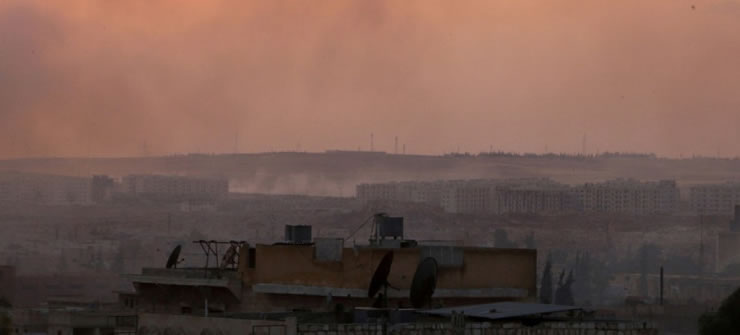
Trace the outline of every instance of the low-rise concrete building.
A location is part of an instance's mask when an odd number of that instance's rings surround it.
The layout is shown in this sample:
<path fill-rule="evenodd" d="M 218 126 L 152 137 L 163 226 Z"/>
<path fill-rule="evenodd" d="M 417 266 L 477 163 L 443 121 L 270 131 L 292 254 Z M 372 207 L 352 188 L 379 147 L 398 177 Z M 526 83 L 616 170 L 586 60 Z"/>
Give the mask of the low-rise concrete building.
<path fill-rule="evenodd" d="M 342 243 L 318 243 L 313 244 L 240 245 L 236 267 L 212 267 L 167 269 L 145 268 L 141 274 L 127 276 L 133 283 L 137 293 L 138 309 L 145 310 L 201 314 L 207 309 L 213 312 L 289 311 L 293 309 L 316 310 L 326 308 L 328 304 L 341 304 L 345 306 L 369 306 L 374 300 L 367 295 L 370 280 L 383 257 L 392 251 L 393 260 L 388 281 L 395 289 L 387 291 L 389 304 L 395 306 L 409 306 L 409 290 L 417 265 L 428 256 L 438 260 L 439 267 L 436 288 L 433 299 L 446 304 L 457 304 L 506 300 L 527 301 L 536 299 L 536 249 L 505 249 L 451 246 L 420 246 L 414 243 L 398 243 L 402 247 L 390 248 L 381 243 L 376 246 L 357 246 L 345 249 Z M 337 248 L 337 250 L 319 250 L 319 248 Z"/>

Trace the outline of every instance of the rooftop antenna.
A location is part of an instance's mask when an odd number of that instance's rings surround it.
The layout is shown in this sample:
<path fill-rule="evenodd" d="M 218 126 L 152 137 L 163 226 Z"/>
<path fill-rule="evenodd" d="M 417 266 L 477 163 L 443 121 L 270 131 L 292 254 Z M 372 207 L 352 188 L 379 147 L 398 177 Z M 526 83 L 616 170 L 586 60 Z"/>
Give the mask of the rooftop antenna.
<path fill-rule="evenodd" d="M 587 141 L 587 137 L 586 133 L 584 133 L 582 139 L 582 153 L 585 157 L 586 154 L 586 150 L 587 146 L 586 145 Z"/>
<path fill-rule="evenodd" d="M 371 219 L 374 219 L 376 216 L 377 215 L 382 213 L 377 213 L 379 214 L 374 214 L 369 216 L 347 237 L 343 240 L 347 241 L 354 237 L 354 235 L 362 229 L 367 223 L 371 222 Z"/>
<path fill-rule="evenodd" d="M 166 266 L 167 269 L 177 268 L 177 264 L 181 263 L 183 260 L 179 258 L 181 251 L 181 245 L 177 245 L 170 254 L 170 255 L 167 261 Z"/>
<path fill-rule="evenodd" d="M 413 307 L 418 309 L 430 305 L 432 297 L 436 288 L 438 264 L 435 259 L 431 257 L 426 257 L 418 265 L 413 278 L 410 290 L 410 301 Z"/>
<path fill-rule="evenodd" d="M 393 261 L 394 255 L 394 251 L 389 251 L 383 257 L 377 267 L 372 277 L 368 290 L 368 298 L 375 298 L 382 288 L 384 290 L 376 301 L 377 307 L 384 308 L 388 307 L 387 301 L 388 297 L 387 292 L 388 287 L 392 287 L 388 281 L 388 278 Z"/>
<path fill-rule="evenodd" d="M 237 263 L 235 262 L 236 256 L 236 247 L 233 243 L 227 250 L 224 255 L 222 259 L 222 263 L 220 265 L 220 269 L 223 270 L 227 268 L 227 266 Z"/>
<path fill-rule="evenodd" d="M 704 243 L 703 239 L 704 225 L 704 213 L 702 209 L 700 212 L 699 222 L 700 234 L 700 261 L 699 259 L 700 265 L 700 273 L 703 274 L 704 270 Z"/>

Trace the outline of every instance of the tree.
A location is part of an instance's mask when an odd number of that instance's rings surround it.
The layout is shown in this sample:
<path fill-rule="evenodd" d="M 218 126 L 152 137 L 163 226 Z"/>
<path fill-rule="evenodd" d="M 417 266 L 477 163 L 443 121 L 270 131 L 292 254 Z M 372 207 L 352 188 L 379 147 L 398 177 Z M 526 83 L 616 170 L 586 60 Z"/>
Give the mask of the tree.
<path fill-rule="evenodd" d="M 639 289 L 641 297 L 647 297 L 649 293 L 648 290 L 647 277 L 648 269 L 654 269 L 659 267 L 660 261 L 660 256 L 662 252 L 661 248 L 654 244 L 643 244 L 639 251 L 639 260 L 640 276 Z"/>
<path fill-rule="evenodd" d="M 564 281 L 565 273 L 565 269 L 561 273 L 557 289 L 555 293 L 555 304 L 562 305 L 576 305 L 573 298 L 572 285 L 574 282 L 573 273 L 572 269 L 568 276 L 567 280 Z"/>
<path fill-rule="evenodd" d="M 580 279 L 574 283 L 573 288 L 574 298 L 578 298 L 581 303 L 591 301 L 593 294 L 593 273 L 591 258 L 590 254 L 585 252 L 578 252 L 576 255 L 575 268 L 574 266 L 575 274 Z"/>
<path fill-rule="evenodd" d="M 553 284 L 552 281 L 552 277 L 551 260 L 549 255 L 545 265 L 541 282 L 540 293 L 540 302 L 544 304 L 551 304 L 553 295 L 552 288 Z"/>
<path fill-rule="evenodd" d="M 722 302 L 718 310 L 714 313 L 704 313 L 699 319 L 699 333 L 702 335 L 729 335 L 740 334 L 740 318 L 737 316 L 740 315 L 740 288 L 739 288 Z"/>

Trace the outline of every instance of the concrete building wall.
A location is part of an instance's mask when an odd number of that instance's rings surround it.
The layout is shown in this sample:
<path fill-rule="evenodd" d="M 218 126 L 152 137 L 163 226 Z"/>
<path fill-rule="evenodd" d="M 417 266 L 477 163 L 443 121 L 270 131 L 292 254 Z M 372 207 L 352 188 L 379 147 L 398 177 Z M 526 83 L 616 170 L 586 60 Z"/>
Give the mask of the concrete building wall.
<path fill-rule="evenodd" d="M 254 268 L 249 268 L 244 273 L 245 284 L 270 283 L 328 287 L 367 290 L 372 276 L 381 259 L 390 250 L 370 248 L 344 248 L 341 262 L 324 262 L 314 259 L 313 246 L 280 246 L 256 245 L 256 263 Z M 461 289 L 506 288 L 523 290 L 530 299 L 536 297 L 536 250 L 523 249 L 462 248 L 464 255 L 463 266 L 454 268 L 440 268 L 437 289 Z M 416 268 L 420 260 L 421 248 L 394 249 L 394 259 L 389 278 L 391 284 L 400 289 L 409 289 Z"/>
<path fill-rule="evenodd" d="M 716 260 L 715 264 L 716 268 L 716 272 L 724 272 L 729 265 L 737 264 L 740 265 L 740 232 L 719 232 L 717 236 L 716 255 Z"/>
<path fill-rule="evenodd" d="M 693 210 L 702 215 L 732 215 L 735 205 L 740 205 L 740 183 L 725 183 L 723 184 L 712 184 L 698 185 L 690 187 L 689 201 Z"/>
<path fill-rule="evenodd" d="M 518 321 L 510 321 L 506 322 L 468 322 L 459 328 L 453 327 L 451 323 L 414 323 L 395 325 L 387 328 L 387 334 L 420 335 L 566 335 L 658 335 L 658 330 L 654 325 L 641 322 L 615 321 L 610 322 L 602 321 L 541 322 L 537 325 L 525 325 Z M 301 324 L 298 328 L 298 335 L 381 335 L 386 333 L 383 326 L 378 324 Z"/>
<path fill-rule="evenodd" d="M 446 212 L 453 213 L 482 213 L 495 211 L 491 204 L 495 204 L 491 199 L 494 191 L 491 186 L 481 185 L 455 185 L 443 191 L 441 199 L 441 206 Z"/>
<path fill-rule="evenodd" d="M 567 190 L 551 189 L 533 189 L 501 188 L 497 190 L 498 213 L 523 213 L 534 214 L 559 213 L 569 210 L 570 194 Z"/>
<path fill-rule="evenodd" d="M 344 248 L 336 257 L 318 257 L 314 245 L 258 245 L 253 248 L 244 247 L 240 251 L 238 270 L 227 271 L 196 269 L 144 269 L 142 275 L 131 275 L 138 295 L 137 308 L 141 311 L 164 313 L 203 313 L 206 307 L 215 312 L 284 312 L 296 309 L 323 310 L 332 311 L 336 303 L 346 306 L 369 306 L 374 302 L 367 295 L 371 279 L 381 260 L 390 250 L 395 253 L 388 280 L 395 289 L 388 289 L 389 305 L 394 306 L 409 306 L 409 289 L 419 262 L 431 253 L 421 254 L 425 247 L 392 249 L 371 247 Z M 536 299 L 536 249 L 504 249 L 461 247 L 450 247 L 458 249 L 453 253 L 457 261 L 447 262 L 440 260 L 436 289 L 432 300 L 447 305 L 457 305 L 501 301 L 531 301 Z"/>
<path fill-rule="evenodd" d="M 674 180 L 666 180 L 655 182 L 641 182 L 630 179 L 617 179 L 601 183 L 587 183 L 576 188 L 574 192 L 578 206 L 586 212 L 620 213 L 634 215 L 669 214 L 678 210 L 679 191 Z"/>
<path fill-rule="evenodd" d="M 573 195 L 569 186 L 555 182 L 549 179 L 531 178 L 533 179 L 512 179 L 508 180 L 486 179 L 454 180 L 427 182 L 410 182 L 371 184 L 357 185 L 357 198 L 364 201 L 376 201 L 419 202 L 439 206 L 446 212 L 467 214 L 476 213 L 492 213 L 497 214 L 516 213 L 539 214 L 555 214 L 567 211 L 571 211 L 578 207 L 574 206 Z"/>

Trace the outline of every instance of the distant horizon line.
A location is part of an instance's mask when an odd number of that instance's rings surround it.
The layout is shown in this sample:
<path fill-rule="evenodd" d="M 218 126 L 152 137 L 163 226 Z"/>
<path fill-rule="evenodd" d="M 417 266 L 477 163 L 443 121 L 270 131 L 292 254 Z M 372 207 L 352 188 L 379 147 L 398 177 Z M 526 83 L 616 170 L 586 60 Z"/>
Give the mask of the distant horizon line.
<path fill-rule="evenodd" d="M 593 153 L 541 152 L 493 151 L 482 151 L 477 153 L 469 152 L 458 152 L 452 151 L 439 154 L 419 153 L 396 153 L 385 151 L 328 149 L 323 151 L 295 150 L 239 152 L 199 152 L 155 154 L 143 155 L 104 155 L 72 156 L 24 156 L 0 158 L 0 161 L 59 159 L 138 159 L 195 156 L 226 156 L 249 155 L 284 154 L 310 154 L 314 155 L 325 154 L 369 154 L 393 156 L 406 156 L 452 158 L 468 157 L 473 158 L 490 156 L 495 157 L 528 158 L 562 158 L 585 159 L 612 158 L 632 158 L 678 160 L 706 159 L 729 160 L 738 160 L 740 156 L 712 156 L 696 154 L 673 156 L 663 156 L 650 152 L 630 152 L 608 151 Z"/>

